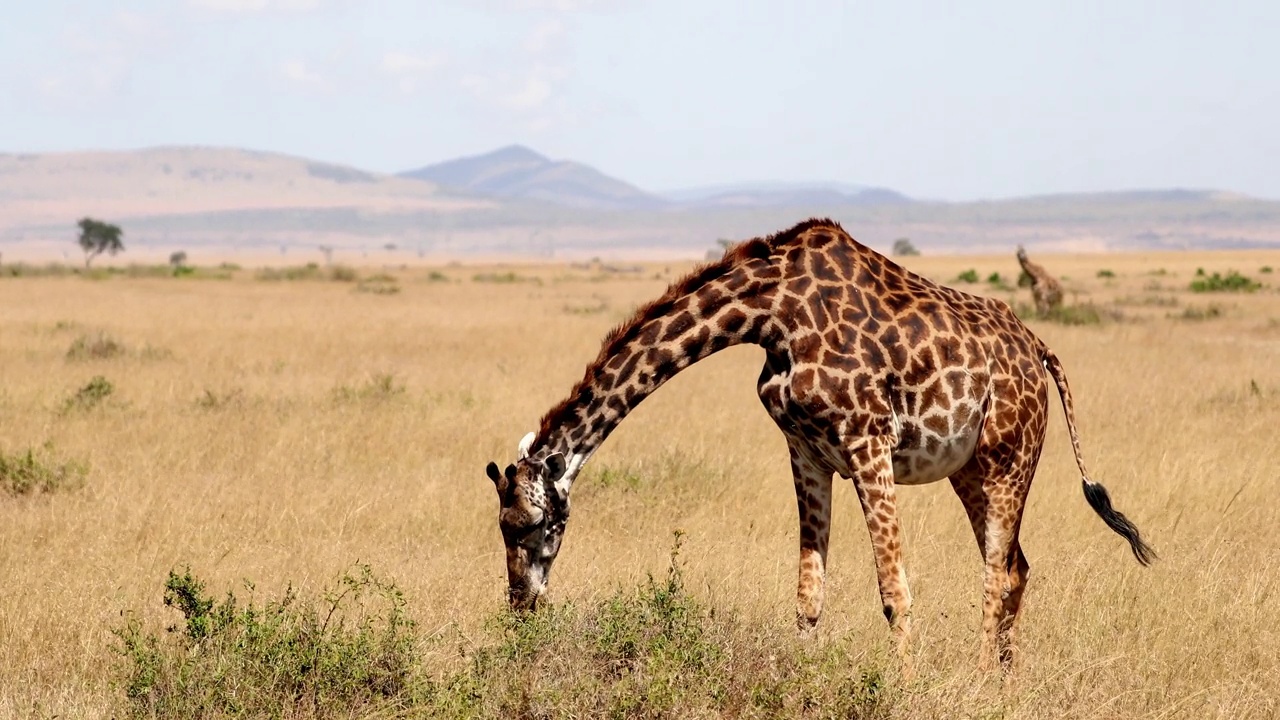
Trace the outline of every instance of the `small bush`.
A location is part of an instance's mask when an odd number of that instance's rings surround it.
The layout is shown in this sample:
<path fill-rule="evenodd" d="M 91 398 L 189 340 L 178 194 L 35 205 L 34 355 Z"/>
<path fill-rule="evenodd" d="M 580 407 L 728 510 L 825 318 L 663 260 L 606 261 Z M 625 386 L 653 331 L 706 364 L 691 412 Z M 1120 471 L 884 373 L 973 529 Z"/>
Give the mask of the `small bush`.
<path fill-rule="evenodd" d="M 1261 284 L 1233 270 L 1230 271 L 1224 276 L 1215 271 L 1212 275 L 1206 275 L 1202 268 L 1197 270 L 1197 277 L 1189 284 L 1192 292 L 1251 292 L 1260 288 Z"/>
<path fill-rule="evenodd" d="M 88 410 L 97 407 L 114 393 L 115 389 L 113 384 L 103 376 L 99 375 L 94 377 L 85 385 L 80 388 L 65 401 L 62 409 L 64 413 L 76 410 Z"/>
<path fill-rule="evenodd" d="M 1258 270 L 1262 274 L 1271 274 L 1273 271 L 1273 267 L 1269 266 L 1263 266 Z"/>
<path fill-rule="evenodd" d="M 1106 269 L 1101 269 L 1097 271 L 1096 277 L 1101 278 L 1115 278 L 1116 274 L 1112 270 Z"/>
<path fill-rule="evenodd" d="M 437 270 L 433 270 L 426 276 L 425 280 L 432 283 L 441 282 L 449 282 L 450 280 L 449 276 Z"/>
<path fill-rule="evenodd" d="M 81 462 L 61 460 L 53 458 L 53 445 L 47 442 L 39 452 L 29 448 L 23 453 L 9 455 L 0 449 L 0 489 L 10 496 L 45 494 L 81 487 L 87 474 L 87 466 Z"/>
<path fill-rule="evenodd" d="M 111 359 L 125 354 L 125 346 L 105 333 L 99 332 L 92 335 L 84 334 L 75 339 L 65 355 L 68 360 L 81 361 Z"/>
<path fill-rule="evenodd" d="M 957 276 L 956 281 L 964 283 L 973 284 L 979 282 L 979 275 L 976 269 L 971 268 L 962 272 Z"/>
<path fill-rule="evenodd" d="M 413 622 L 405 613 L 405 599 L 395 586 L 375 578 L 368 566 L 358 566 L 317 598 L 303 598 L 290 587 L 282 598 L 259 605 L 251 601 L 243 606 L 231 591 L 220 603 L 205 593 L 205 585 L 187 569 L 180 575 L 171 571 L 165 585 L 164 604 L 182 614 L 182 621 L 163 634 L 147 631 L 134 614 L 112 631 L 117 639 L 119 685 L 123 691 L 123 713 L 130 718 L 183 717 L 353 717 L 365 711 L 402 706 L 413 690 L 419 660 Z"/>
<path fill-rule="evenodd" d="M 356 282 L 358 279 L 358 274 L 353 268 L 343 265 L 335 265 L 330 270 L 330 279 L 337 282 Z"/>

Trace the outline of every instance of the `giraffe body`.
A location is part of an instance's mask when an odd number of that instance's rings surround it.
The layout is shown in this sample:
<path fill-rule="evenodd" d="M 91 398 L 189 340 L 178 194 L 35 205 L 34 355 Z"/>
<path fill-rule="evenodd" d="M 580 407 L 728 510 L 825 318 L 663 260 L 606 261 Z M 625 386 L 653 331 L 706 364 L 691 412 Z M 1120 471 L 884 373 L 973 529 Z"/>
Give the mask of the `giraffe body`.
<path fill-rule="evenodd" d="M 1016 256 L 1022 268 L 1031 279 L 1031 288 L 1036 311 L 1041 316 L 1045 316 L 1055 309 L 1061 306 L 1063 299 L 1063 290 L 1060 282 L 1046 271 L 1043 267 L 1029 260 L 1024 248 L 1020 245 L 1017 250 Z"/>
<path fill-rule="evenodd" d="M 1075 428 L 1071 398 L 1060 363 L 1050 350 L 1000 301 L 969 295 L 913 274 L 857 242 L 830 220 L 811 220 L 774 236 L 745 242 L 675 284 L 607 337 L 601 351 L 567 399 L 545 414 L 538 431 L 521 443 L 518 462 L 501 474 L 492 462 L 488 469 L 501 498 L 500 525 L 506 538 L 510 599 L 514 608 L 532 608 L 543 589 L 569 514 L 569 490 L 578 471 L 626 414 L 660 385 L 686 366 L 732 344 L 755 343 L 767 352 L 757 387 L 762 404 L 788 441 L 801 531 L 796 615 L 802 631 L 814 627 L 821 614 L 831 511 L 832 476 L 852 479 L 871 535 L 883 608 L 905 657 L 909 639 L 911 596 L 902 560 L 895 487 L 950 480 L 971 522 L 984 564 L 983 659 L 1012 662 L 1012 633 L 1029 567 L 1017 541 L 1023 508 L 1046 433 L 1050 376 L 1059 388 L 1088 501 L 1111 527 L 1128 539 L 1140 562 L 1153 557 L 1128 519 L 1112 509 L 1104 489 L 1087 478 Z"/>

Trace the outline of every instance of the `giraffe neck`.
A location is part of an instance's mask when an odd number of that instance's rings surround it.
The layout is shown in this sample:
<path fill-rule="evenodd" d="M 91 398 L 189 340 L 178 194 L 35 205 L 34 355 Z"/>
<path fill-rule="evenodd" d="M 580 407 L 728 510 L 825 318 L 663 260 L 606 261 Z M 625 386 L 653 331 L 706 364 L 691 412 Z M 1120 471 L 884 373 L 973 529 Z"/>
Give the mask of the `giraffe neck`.
<path fill-rule="evenodd" d="M 634 317 L 608 334 L 598 358 L 588 366 L 583 379 L 572 389 L 568 397 L 544 416 L 528 453 L 537 459 L 561 451 L 569 464 L 565 479 L 571 482 L 583 465 L 630 411 L 677 373 L 703 358 L 728 347 L 745 343 L 762 345 L 768 349 L 780 341 L 780 329 L 770 321 L 780 272 L 763 257 L 751 257 L 749 247 L 718 263 L 707 266 L 672 287 L 657 300 L 639 309 Z"/>

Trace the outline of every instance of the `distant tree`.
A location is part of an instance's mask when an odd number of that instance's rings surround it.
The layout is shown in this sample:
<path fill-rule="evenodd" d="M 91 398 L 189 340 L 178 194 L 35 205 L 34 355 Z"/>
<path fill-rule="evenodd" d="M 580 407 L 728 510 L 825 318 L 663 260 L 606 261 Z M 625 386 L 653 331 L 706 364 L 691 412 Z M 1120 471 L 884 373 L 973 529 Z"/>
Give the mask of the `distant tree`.
<path fill-rule="evenodd" d="M 175 251 L 169 257 L 169 264 L 176 269 L 185 265 L 188 258 L 186 251 Z"/>
<path fill-rule="evenodd" d="M 903 237 L 895 240 L 892 247 L 892 254 L 895 256 L 913 256 L 920 255 L 919 251 L 912 243 L 909 238 Z"/>
<path fill-rule="evenodd" d="M 326 266 L 332 265 L 332 257 L 334 249 L 332 246 L 326 245 L 322 245 L 318 247 L 324 256 Z"/>
<path fill-rule="evenodd" d="M 78 223 L 81 232 L 78 241 L 85 254 L 85 267 L 89 267 L 92 259 L 105 252 L 111 256 L 125 249 L 121 239 L 123 232 L 118 226 L 93 219 L 85 216 Z"/>

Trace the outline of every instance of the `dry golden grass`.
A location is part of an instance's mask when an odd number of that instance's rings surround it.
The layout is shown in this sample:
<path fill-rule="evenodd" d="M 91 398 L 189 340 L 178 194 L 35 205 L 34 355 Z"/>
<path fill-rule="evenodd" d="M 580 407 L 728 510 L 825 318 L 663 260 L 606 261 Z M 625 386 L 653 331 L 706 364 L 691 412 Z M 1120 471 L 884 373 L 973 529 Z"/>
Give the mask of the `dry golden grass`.
<path fill-rule="evenodd" d="M 159 599 L 167 571 L 188 564 L 219 595 L 250 578 L 262 593 L 318 590 L 360 560 L 403 588 L 424 636 L 441 629 L 473 637 L 503 604 L 505 579 L 493 488 L 482 472 L 487 460 L 511 461 L 517 441 L 579 376 L 606 329 L 659 291 L 679 268 L 651 267 L 642 277 L 602 277 L 581 269 L 514 268 L 537 282 L 475 282 L 476 269 L 442 268 L 449 282 L 428 282 L 425 270 L 402 273 L 398 295 L 359 293 L 343 282 L 257 282 L 247 270 L 233 280 L 0 278 L 0 451 L 12 454 L 52 442 L 55 455 L 89 463 L 83 488 L 0 500 L 0 717 L 109 717 L 119 712 L 110 629 L 131 609 L 156 629 L 175 620 Z M 978 644 L 980 564 L 963 512 L 946 482 L 903 491 L 908 571 L 915 598 L 917 680 L 898 685 L 891 714 L 904 717 L 1265 718 L 1280 712 L 1280 293 L 1261 265 L 1280 267 L 1280 252 L 1035 258 L 1066 279 L 1068 300 L 1118 309 L 1122 319 L 1076 328 L 1031 321 L 1067 366 L 1092 472 L 1162 555 L 1159 564 L 1144 570 L 1089 509 L 1081 494 L 1062 419 L 1055 413 L 1021 536 L 1034 570 L 1021 620 L 1021 670 L 1010 689 L 972 671 Z M 732 348 L 682 373 L 631 415 L 592 461 L 574 494 L 574 517 L 551 583 L 552 601 L 589 603 L 666 569 L 673 529 L 683 529 L 687 586 L 708 605 L 735 614 L 777 648 L 791 644 L 797 529 L 784 442 L 753 395 L 761 350 Z M 838 481 L 827 607 L 815 644 L 852 640 L 871 659 L 891 657 L 863 521 L 850 486 Z M 1016 281 L 1017 265 L 1010 257 L 913 258 L 910 266 L 944 282 L 970 267 Z M 1241 271 L 1271 285 L 1249 295 L 1196 295 L 1185 290 L 1196 268 Z M 124 345 L 124 353 L 105 359 L 67 358 L 75 338 L 100 332 Z M 97 374 L 116 387 L 96 408 L 67 408 L 67 400 Z M 1212 305 L 1218 314 L 1199 321 L 1182 317 Z M 631 482 L 605 482 L 605 474 L 631 473 Z"/>

